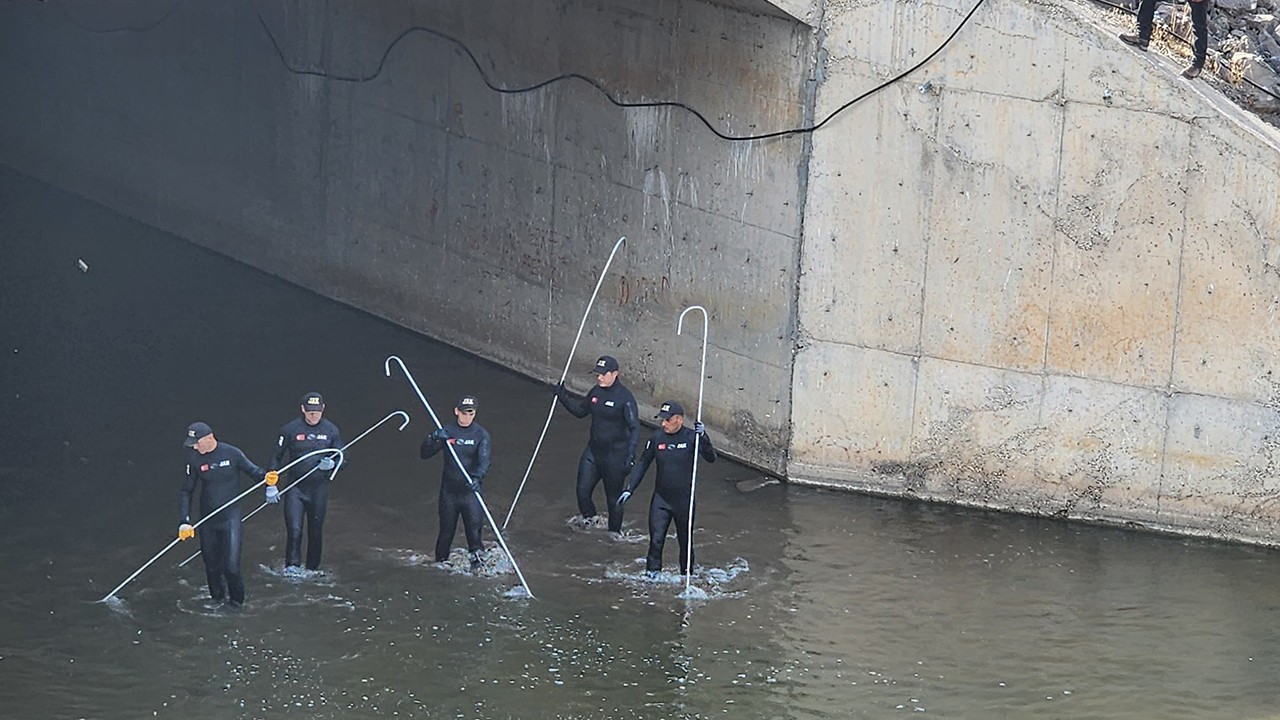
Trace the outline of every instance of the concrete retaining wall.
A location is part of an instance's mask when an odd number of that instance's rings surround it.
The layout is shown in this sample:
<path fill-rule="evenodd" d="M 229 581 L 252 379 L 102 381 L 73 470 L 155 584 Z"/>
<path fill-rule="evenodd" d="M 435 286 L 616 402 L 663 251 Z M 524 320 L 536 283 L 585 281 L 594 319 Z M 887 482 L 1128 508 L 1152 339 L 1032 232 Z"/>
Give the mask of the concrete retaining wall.
<path fill-rule="evenodd" d="M 595 356 L 608 351 L 622 360 L 625 380 L 649 408 L 668 398 L 696 401 L 700 322 L 691 336 L 676 336 L 676 316 L 689 304 L 704 304 L 712 316 L 705 415 L 711 427 L 733 428 L 725 448 L 778 473 L 784 472 L 806 137 L 757 144 L 719 140 L 691 114 L 678 108 L 621 109 L 577 79 L 520 95 L 493 92 L 458 46 L 421 30 L 396 43 L 376 80 L 341 82 L 287 72 L 259 21 L 255 7 L 294 69 L 348 76 L 374 75 L 385 50 L 405 29 L 418 24 L 455 37 L 472 50 L 493 83 L 516 88 L 574 71 L 592 77 L 623 101 L 675 100 L 696 108 L 725 133 L 746 134 L 803 123 L 812 32 L 783 13 L 759 15 L 729 5 L 677 0 L 574 2 L 184 2 L 164 4 L 137 0 L 113 3 L 4 3 L 0 8 L 0 162 L 293 281 L 541 378 L 558 378 L 599 271 L 618 236 L 628 236 L 587 326 L 569 384 L 585 390 Z"/>
<path fill-rule="evenodd" d="M 685 101 L 733 135 L 789 128 L 814 120 L 930 53 L 973 6 L 967 1 L 736 0 L 413 2 L 121 3 L 0 4 L 0 162 L 289 279 L 544 379 L 557 378 L 598 271 L 617 236 L 630 238 L 606 283 L 575 363 L 582 370 L 602 351 L 623 359 L 626 380 L 646 404 L 696 393 L 697 340 L 674 335 L 679 310 L 698 302 L 712 313 L 706 417 L 736 455 L 795 479 L 1016 511 L 1119 522 L 1263 542 L 1280 541 L 1275 497 L 1279 391 L 1273 372 L 1280 294 L 1276 132 L 1226 106 L 1212 86 L 1179 80 L 1175 63 L 1122 46 L 1097 10 L 1071 1 L 990 0 L 927 68 L 841 114 L 819 133 L 763 142 L 724 142 L 681 108 L 620 109 L 578 80 L 519 95 L 493 92 L 457 45 L 419 31 L 395 45 L 375 80 L 342 83 L 286 70 L 369 76 L 398 34 L 416 24 L 452 34 L 472 48 L 490 79 L 509 88 L 581 71 L 628 100 Z M 259 22 L 278 38 L 282 63 Z"/>
<path fill-rule="evenodd" d="M 1272 542 L 1278 541 L 1276 352 L 1280 347 L 1280 251 L 1276 131 L 1226 106 L 1212 86 L 1180 80 L 1176 62 L 1124 47 L 1090 6 L 989 0 L 945 51 L 918 74 L 845 113 L 832 131 L 815 135 L 805 225 L 794 392 L 794 435 L 789 472 L 797 478 L 966 504 Z M 938 46 L 973 5 L 968 2 L 826 3 L 824 81 L 817 93 L 817 116 L 911 64 Z"/>

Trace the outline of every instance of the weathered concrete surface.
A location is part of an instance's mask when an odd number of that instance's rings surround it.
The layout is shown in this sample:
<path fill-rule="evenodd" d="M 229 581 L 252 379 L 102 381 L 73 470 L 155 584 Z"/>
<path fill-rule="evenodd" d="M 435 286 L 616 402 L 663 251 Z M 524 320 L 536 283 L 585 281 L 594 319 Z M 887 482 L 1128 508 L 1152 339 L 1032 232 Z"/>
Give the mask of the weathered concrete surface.
<path fill-rule="evenodd" d="M 792 478 L 980 506 L 1123 523 L 1263 542 L 1280 542 L 1280 481 L 1275 477 L 1280 420 L 1275 359 L 1280 347 L 1280 241 L 1276 189 L 1280 184 L 1280 134 L 1220 102 L 1211 88 L 1181 80 L 1169 60 L 1130 51 L 1089 6 L 990 0 L 930 66 L 852 109 L 813 138 L 801 273 L 793 403 Z M 971 2 L 833 2 L 825 3 L 822 81 L 816 95 L 816 117 L 930 53 L 972 7 Z"/>
<path fill-rule="evenodd" d="M 248 3 L 182 3 L 160 9 L 138 0 L 110 4 L 0 4 L 0 162 L 267 270 L 543 379 L 556 378 L 606 253 L 620 234 L 630 238 L 603 288 L 569 381 L 581 390 L 589 360 L 607 350 L 623 359 L 626 380 L 644 403 L 694 398 L 699 329 L 677 338 L 674 319 L 689 303 L 711 311 L 706 419 L 732 453 L 795 479 L 1023 512 L 1111 521 L 1266 542 L 1280 542 L 1276 487 L 1280 273 L 1277 131 L 1242 115 L 1204 84 L 1181 81 L 1171 61 L 1122 46 L 1094 8 L 1065 1 L 989 0 L 932 64 L 838 116 L 817 134 L 763 142 L 725 142 L 682 108 L 619 108 L 576 79 L 520 95 L 494 92 L 455 44 L 421 31 L 394 46 L 376 79 L 345 83 L 286 71 Z M 808 124 L 932 52 L 973 6 L 966 0 L 859 2 L 854 0 L 358 2 L 260 4 L 288 66 L 342 76 L 372 76 L 390 42 L 414 24 L 449 33 L 474 50 L 489 81 L 513 89 L 572 71 L 595 78 L 624 101 L 677 100 L 700 110 L 717 129 L 739 136 Z"/>
<path fill-rule="evenodd" d="M 459 47 L 436 35 L 417 31 L 393 47 L 375 80 L 345 83 L 286 71 L 254 14 L 257 6 L 290 67 L 341 76 L 374 76 L 384 52 L 403 30 L 417 24 L 454 36 L 474 51 L 491 83 L 515 89 L 572 71 L 592 77 L 623 101 L 676 100 L 696 108 L 725 133 L 745 134 L 795 126 L 805 121 L 807 68 L 812 64 L 811 30 L 787 16 L 814 10 L 813 2 L 602 1 L 334 2 L 320 3 L 5 3 L 0 6 L 0 162 L 270 272 L 544 379 L 558 378 L 599 271 L 618 236 L 629 238 L 603 287 L 568 381 L 585 390 L 589 365 L 604 351 L 620 357 L 626 381 L 649 409 L 666 398 L 696 401 L 700 329 L 678 338 L 675 318 L 686 305 L 704 304 L 711 315 L 706 417 L 732 453 L 784 473 L 806 138 L 759 143 L 722 141 L 682 108 L 619 108 L 581 81 L 569 80 L 523 95 L 494 93 Z"/>

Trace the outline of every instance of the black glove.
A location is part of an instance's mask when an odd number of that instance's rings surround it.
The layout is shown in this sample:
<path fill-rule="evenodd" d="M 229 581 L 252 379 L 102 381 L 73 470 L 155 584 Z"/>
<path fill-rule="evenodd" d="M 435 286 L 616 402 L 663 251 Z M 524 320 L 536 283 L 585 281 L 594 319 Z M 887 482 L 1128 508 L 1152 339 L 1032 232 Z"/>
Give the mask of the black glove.
<path fill-rule="evenodd" d="M 702 422 L 699 421 L 694 423 L 694 429 L 695 435 L 702 437 L 705 436 L 705 428 Z"/>
<path fill-rule="evenodd" d="M 437 441 L 447 441 L 450 437 L 449 433 L 445 428 L 441 427 L 434 431 L 429 437 L 431 439 Z"/>

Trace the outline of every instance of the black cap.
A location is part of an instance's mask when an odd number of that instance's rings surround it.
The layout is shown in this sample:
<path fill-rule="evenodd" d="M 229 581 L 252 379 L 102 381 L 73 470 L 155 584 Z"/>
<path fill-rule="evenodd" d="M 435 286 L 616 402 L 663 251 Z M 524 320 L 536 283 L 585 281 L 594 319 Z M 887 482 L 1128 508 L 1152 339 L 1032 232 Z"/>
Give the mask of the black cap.
<path fill-rule="evenodd" d="M 658 414 L 654 417 L 662 419 L 667 419 L 675 415 L 684 415 L 684 409 L 678 402 L 672 401 L 662 403 Z"/>
<path fill-rule="evenodd" d="M 210 426 L 203 422 L 194 422 L 188 426 L 186 438 L 184 446 L 189 448 L 195 446 L 197 441 L 213 433 Z"/>
<path fill-rule="evenodd" d="M 605 355 L 598 358 L 592 371 L 596 375 L 619 370 L 619 365 L 617 360 L 611 356 Z"/>
<path fill-rule="evenodd" d="M 455 407 L 460 411 L 465 411 L 469 410 L 474 411 L 478 409 L 478 403 L 476 397 L 468 394 L 459 399 Z"/>
<path fill-rule="evenodd" d="M 322 396 L 318 393 L 314 392 L 310 392 L 303 396 L 301 400 L 301 406 L 305 412 L 323 412 L 325 405 Z"/>

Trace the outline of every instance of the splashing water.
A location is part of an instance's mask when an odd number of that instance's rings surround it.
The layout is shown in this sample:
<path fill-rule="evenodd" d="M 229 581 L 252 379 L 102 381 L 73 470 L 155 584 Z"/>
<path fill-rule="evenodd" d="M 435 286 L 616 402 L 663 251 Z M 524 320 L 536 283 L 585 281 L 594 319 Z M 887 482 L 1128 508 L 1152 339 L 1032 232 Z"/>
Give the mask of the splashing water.
<path fill-rule="evenodd" d="M 515 573 L 508 558 L 502 548 L 495 545 L 478 552 L 478 564 L 473 569 L 470 552 L 462 548 L 453 548 L 445 562 L 438 566 L 453 574 L 472 575 L 479 577 L 493 577 Z"/>
<path fill-rule="evenodd" d="M 689 600 L 708 600 L 712 599 L 712 595 L 705 590 L 696 585 L 691 585 L 676 596 L 679 598 Z"/>
<path fill-rule="evenodd" d="M 519 584 L 510 588 L 503 593 L 502 594 L 503 597 L 511 599 L 528 599 L 530 596 L 525 588 Z"/>
<path fill-rule="evenodd" d="M 722 585 L 730 583 L 740 575 L 749 571 L 750 569 L 748 561 L 743 558 L 739 557 L 731 561 L 725 568 L 699 568 L 707 581 L 717 585 Z"/>
<path fill-rule="evenodd" d="M 324 585 L 332 585 L 336 583 L 336 579 L 324 570 L 312 570 L 296 566 L 279 567 L 269 566 L 265 564 L 259 564 L 258 567 L 260 571 L 269 576 L 278 578 L 295 583 L 308 583 Z"/>
<path fill-rule="evenodd" d="M 621 532 L 611 534 L 612 539 L 617 542 L 634 544 L 647 543 L 649 538 L 647 534 L 633 529 L 624 528 Z"/>
<path fill-rule="evenodd" d="M 124 600 L 117 596 L 112 596 L 99 601 L 113 611 L 121 614 L 127 617 L 133 617 L 129 609 Z"/>
<path fill-rule="evenodd" d="M 606 529 L 609 525 L 606 517 L 600 515 L 596 515 L 589 518 L 578 515 L 569 518 L 565 521 L 566 525 L 572 529 L 577 530 L 587 530 Z"/>
<path fill-rule="evenodd" d="M 706 600 L 727 598 L 741 596 L 741 591 L 724 587 L 749 570 L 749 563 L 744 558 L 736 558 L 724 567 L 709 567 L 696 565 L 693 574 L 693 583 L 688 590 L 683 591 L 677 596 L 685 599 Z M 683 587 L 685 583 L 685 576 L 675 569 L 668 569 L 652 572 L 642 569 L 647 561 L 643 558 L 638 558 L 631 562 L 637 568 L 633 570 L 616 566 L 610 566 L 605 569 L 605 578 L 609 580 L 617 580 L 634 587 L 645 587 L 662 586 Z"/>

